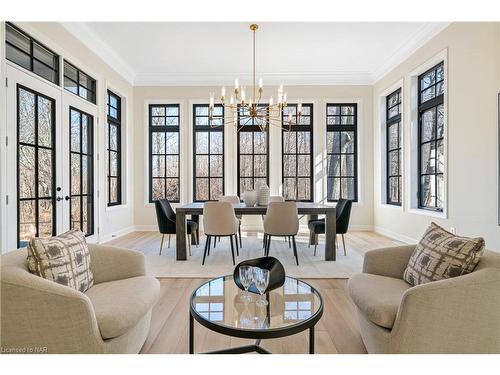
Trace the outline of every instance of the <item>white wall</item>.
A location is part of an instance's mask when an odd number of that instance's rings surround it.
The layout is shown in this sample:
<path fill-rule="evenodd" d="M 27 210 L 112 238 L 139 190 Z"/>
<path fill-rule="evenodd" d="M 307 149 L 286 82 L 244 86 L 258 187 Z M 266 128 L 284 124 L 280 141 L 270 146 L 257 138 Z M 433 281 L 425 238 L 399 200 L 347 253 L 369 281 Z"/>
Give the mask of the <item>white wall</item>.
<path fill-rule="evenodd" d="M 498 149 L 497 96 L 500 91 L 500 23 L 453 23 L 373 86 L 374 177 L 374 223 L 376 230 L 408 240 L 417 240 L 432 220 L 446 228 L 455 227 L 458 234 L 470 236 L 483 236 L 489 249 L 500 251 L 500 229 L 497 218 L 498 202 Z M 404 117 L 405 176 L 408 176 L 410 135 L 410 82 L 408 74 L 427 61 L 447 49 L 448 82 L 447 100 L 448 104 L 447 121 L 448 130 L 447 151 L 447 177 L 448 181 L 446 217 L 441 218 L 410 212 L 408 202 L 409 192 L 409 179 L 405 178 L 404 204 L 401 209 L 381 204 L 381 147 L 380 98 L 386 90 L 397 82 L 403 79 Z"/>
<path fill-rule="evenodd" d="M 315 190 L 315 202 L 326 202 L 326 187 L 322 172 L 325 167 L 325 145 L 326 133 L 325 106 L 326 102 L 359 102 L 358 110 L 359 194 L 359 202 L 353 207 L 352 228 L 365 229 L 372 229 L 373 206 L 372 183 L 373 179 L 372 166 L 372 86 L 293 86 L 286 88 L 290 104 L 298 99 L 305 103 L 310 102 L 314 104 L 314 126 Z M 148 170 L 147 157 L 148 127 L 147 104 L 151 102 L 159 103 L 163 100 L 181 103 L 181 203 L 192 201 L 192 116 L 191 109 L 194 102 L 207 102 L 210 92 L 220 92 L 220 87 L 190 87 L 134 87 L 134 102 L 135 130 L 134 135 L 135 155 L 134 168 L 136 172 L 135 187 L 135 224 L 140 228 L 150 229 L 156 227 L 156 219 L 153 205 L 147 202 Z M 225 170 L 226 194 L 236 194 L 237 188 L 236 133 L 230 128 L 226 128 L 225 139 Z M 271 194 L 278 194 L 281 183 L 281 136 L 279 128 L 271 127 L 270 134 L 270 182 Z M 259 220 L 249 220 L 245 223 L 248 227 L 261 224 Z M 276 87 L 265 87 L 265 91 L 275 96 Z"/>

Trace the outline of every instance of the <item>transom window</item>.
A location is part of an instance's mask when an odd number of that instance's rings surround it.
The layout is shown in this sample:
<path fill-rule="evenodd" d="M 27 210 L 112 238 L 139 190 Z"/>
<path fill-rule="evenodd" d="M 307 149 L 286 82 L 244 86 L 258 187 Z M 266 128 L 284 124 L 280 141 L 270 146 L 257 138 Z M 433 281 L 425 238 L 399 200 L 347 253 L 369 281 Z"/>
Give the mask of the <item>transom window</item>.
<path fill-rule="evenodd" d="M 444 64 L 441 62 L 418 77 L 418 108 L 419 124 L 418 141 L 419 145 L 418 150 L 418 171 L 419 175 L 418 202 L 420 208 L 442 211 L 444 204 L 444 98 Z"/>
<path fill-rule="evenodd" d="M 194 155 L 194 201 L 217 200 L 224 192 L 224 109 L 222 105 L 215 106 L 213 119 L 209 119 L 209 108 L 208 104 L 194 104 L 193 109 L 194 145 L 193 149 Z"/>
<path fill-rule="evenodd" d="M 83 98 L 92 103 L 96 104 L 96 80 L 87 74 L 77 68 L 73 65 L 68 62 L 69 61 L 64 61 L 64 88 L 68 91 Z"/>
<path fill-rule="evenodd" d="M 387 193 L 386 200 L 386 204 L 401 205 L 402 191 L 402 175 L 401 168 L 402 164 L 401 125 L 401 88 L 388 95 L 386 99 L 386 147 L 387 151 L 386 158 L 386 173 L 387 177 L 386 184 Z"/>
<path fill-rule="evenodd" d="M 327 201 L 337 201 L 342 198 L 358 201 L 357 176 L 357 103 L 334 104 L 328 103 L 326 107 L 327 137 Z"/>
<path fill-rule="evenodd" d="M 297 104 L 289 104 L 282 110 L 282 121 L 283 125 L 282 134 L 282 165 L 283 171 L 282 175 L 283 191 L 283 195 L 286 200 L 309 201 L 313 201 L 313 114 L 313 104 L 302 104 L 302 115 L 299 124 L 295 124 L 297 111 Z M 289 128 L 287 121 L 289 115 L 291 115 L 293 125 Z"/>
<path fill-rule="evenodd" d="M 10 23 L 6 23 L 5 27 L 6 33 L 6 58 L 10 61 L 24 68 L 59 86 L 59 56 L 39 42 L 32 38 L 22 30 Z"/>
<path fill-rule="evenodd" d="M 265 126 L 264 132 L 260 127 L 253 119 L 245 119 L 238 114 L 238 126 L 241 130 L 238 133 L 238 143 L 237 147 L 238 165 L 238 195 L 248 190 L 253 190 L 264 184 L 269 185 L 269 180 L 268 171 L 269 167 L 268 154 L 268 126 Z"/>
<path fill-rule="evenodd" d="M 107 165 L 108 199 L 108 206 L 120 205 L 122 200 L 121 193 L 121 99 L 119 96 L 108 90 L 107 95 L 107 113 L 108 133 L 107 152 L 108 156 Z"/>
<path fill-rule="evenodd" d="M 161 198 L 166 198 L 172 202 L 179 202 L 180 198 L 179 173 L 179 146 L 180 110 L 179 104 L 156 104 L 149 106 L 149 123 L 150 135 L 149 139 L 150 159 L 150 182 L 149 201 L 153 202 Z"/>

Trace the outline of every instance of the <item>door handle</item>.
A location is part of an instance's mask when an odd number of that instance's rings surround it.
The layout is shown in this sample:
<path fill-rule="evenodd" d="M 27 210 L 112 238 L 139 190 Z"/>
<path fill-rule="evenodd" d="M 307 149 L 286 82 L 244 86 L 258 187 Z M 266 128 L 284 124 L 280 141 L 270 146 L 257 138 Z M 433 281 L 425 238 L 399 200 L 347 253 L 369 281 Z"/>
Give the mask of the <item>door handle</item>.
<path fill-rule="evenodd" d="M 63 198 L 67 201 L 71 199 L 70 198 L 69 196 L 65 196 L 65 198 Z"/>
<path fill-rule="evenodd" d="M 64 199 L 60 196 L 58 196 L 57 198 L 56 196 L 56 201 L 58 201 L 58 202 L 63 200 Z"/>

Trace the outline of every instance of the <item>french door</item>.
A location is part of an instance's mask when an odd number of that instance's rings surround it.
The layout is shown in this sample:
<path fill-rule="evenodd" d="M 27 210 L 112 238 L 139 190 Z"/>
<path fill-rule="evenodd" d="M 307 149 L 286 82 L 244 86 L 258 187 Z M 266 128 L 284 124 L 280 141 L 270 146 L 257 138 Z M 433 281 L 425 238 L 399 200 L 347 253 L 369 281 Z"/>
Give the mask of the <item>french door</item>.
<path fill-rule="evenodd" d="M 87 240 L 91 242 L 97 241 L 96 193 L 97 189 L 96 172 L 96 143 L 94 139 L 97 114 L 97 107 L 54 85 L 12 66 L 7 63 L 7 125 L 6 134 L 8 139 L 3 167 L 7 176 L 5 188 L 9 200 L 3 203 L 7 218 L 2 235 L 6 237 L 7 250 L 25 246 L 33 236 L 46 237 L 59 234 L 72 228 L 80 228 L 87 236 Z"/>

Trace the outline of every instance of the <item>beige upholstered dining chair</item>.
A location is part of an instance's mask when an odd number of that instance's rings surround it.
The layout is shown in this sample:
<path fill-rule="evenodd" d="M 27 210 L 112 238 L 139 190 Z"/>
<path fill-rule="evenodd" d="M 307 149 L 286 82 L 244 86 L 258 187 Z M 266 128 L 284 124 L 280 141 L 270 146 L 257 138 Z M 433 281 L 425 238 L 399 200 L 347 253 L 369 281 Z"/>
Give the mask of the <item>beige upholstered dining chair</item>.
<path fill-rule="evenodd" d="M 270 196 L 269 198 L 269 202 L 267 203 L 278 202 L 285 202 L 285 201 L 284 197 L 280 196 Z M 263 248 L 266 249 L 266 237 L 264 234 L 263 241 Z M 289 237 L 285 237 L 285 241 L 288 241 L 289 247 L 291 246 L 291 242 Z M 265 216 L 265 215 L 262 215 L 262 219 L 264 222 Z"/>
<path fill-rule="evenodd" d="M 224 195 L 226 196 L 222 196 L 217 199 L 221 202 L 228 202 L 232 204 L 238 204 L 241 202 L 239 197 L 235 195 Z M 239 247 L 242 248 L 241 226 L 242 215 L 236 215 L 236 217 L 239 221 L 238 231 L 239 243 Z M 214 240 L 214 244 L 215 246 L 215 242 Z M 220 237 L 219 240 L 220 242 Z"/>
<path fill-rule="evenodd" d="M 207 255 L 209 255 L 211 240 L 213 236 L 214 242 L 217 237 L 229 237 L 231 246 L 233 265 L 235 265 L 235 260 L 233 242 L 233 235 L 235 240 L 237 254 L 239 256 L 237 240 L 237 234 L 239 226 L 239 221 L 235 215 L 234 209 L 232 204 L 228 202 L 205 202 L 203 210 L 203 220 L 204 232 L 207 237 L 202 263 L 203 266 Z"/>
<path fill-rule="evenodd" d="M 265 255 L 269 256 L 270 245 L 272 237 L 291 237 L 293 246 L 293 250 L 297 265 L 299 265 L 295 237 L 298 232 L 299 226 L 297 206 L 295 202 L 270 202 L 264 220 L 264 233 L 266 246 Z"/>

